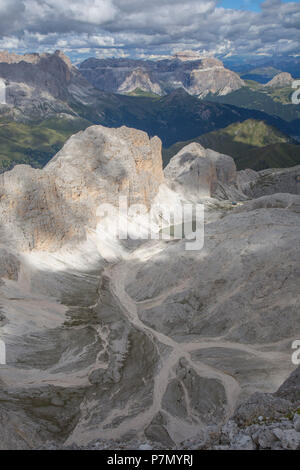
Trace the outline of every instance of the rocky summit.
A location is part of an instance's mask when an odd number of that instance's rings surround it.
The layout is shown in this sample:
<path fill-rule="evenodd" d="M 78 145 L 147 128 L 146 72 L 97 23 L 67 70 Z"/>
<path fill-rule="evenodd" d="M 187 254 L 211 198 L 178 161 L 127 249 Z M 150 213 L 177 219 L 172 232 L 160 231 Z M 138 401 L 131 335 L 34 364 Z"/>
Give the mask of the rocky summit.
<path fill-rule="evenodd" d="M 292 343 L 300 337 L 299 303 L 300 221 L 299 169 L 237 172 L 232 158 L 191 143 L 175 155 L 163 173 L 160 140 L 141 131 L 124 127 L 115 129 L 93 126 L 73 136 L 42 171 L 23 164 L 0 176 L 0 316 L 1 338 L 6 348 L 6 364 L 0 366 L 0 449 L 114 448 L 299 448 L 299 373 L 292 361 Z M 147 211 L 157 205 L 197 203 L 204 205 L 204 247 L 195 251 L 185 249 L 190 233 L 179 239 L 172 236 L 172 221 L 164 221 L 164 226 L 171 229 L 169 239 L 143 237 L 129 216 L 122 221 L 130 226 L 131 238 L 122 240 L 110 235 L 120 196 L 127 196 L 129 208 L 142 204 L 146 211 L 140 216 L 145 230 Z M 104 203 L 109 204 L 106 215 L 98 209 Z M 154 232 L 157 226 L 150 220 L 150 227 Z"/>
<path fill-rule="evenodd" d="M 291 87 L 293 80 L 294 80 L 291 74 L 286 72 L 283 72 L 278 74 L 269 81 L 265 86 L 268 87 L 276 88 L 287 87 Z"/>
<path fill-rule="evenodd" d="M 157 138 L 150 139 L 146 133 L 123 127 L 115 130 L 98 126 L 92 126 L 70 138 L 59 153 L 53 158 L 43 170 L 35 169 L 25 165 L 16 166 L 13 170 L 0 175 L 0 190 L 1 198 L 0 217 L 3 222 L 5 238 L 12 240 L 21 250 L 51 250 L 57 249 L 67 242 L 78 243 L 85 239 L 87 230 L 94 230 L 97 225 L 97 209 L 100 204 L 110 203 L 117 206 L 119 196 L 127 196 L 130 204 L 141 203 L 149 207 L 158 191 L 160 185 L 164 180 L 161 157 L 161 141 Z"/>

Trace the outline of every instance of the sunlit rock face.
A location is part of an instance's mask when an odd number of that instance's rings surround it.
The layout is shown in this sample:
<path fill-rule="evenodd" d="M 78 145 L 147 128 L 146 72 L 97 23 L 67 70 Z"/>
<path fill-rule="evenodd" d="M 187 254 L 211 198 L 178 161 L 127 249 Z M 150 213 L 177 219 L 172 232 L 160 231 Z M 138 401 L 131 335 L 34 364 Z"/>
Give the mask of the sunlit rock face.
<path fill-rule="evenodd" d="M 118 88 L 118 92 L 123 93 L 129 93 L 134 91 L 137 89 L 159 95 L 163 94 L 161 87 L 158 83 L 153 83 L 148 73 L 145 72 L 142 68 L 138 68 L 131 73 Z"/>
<path fill-rule="evenodd" d="M 199 143 L 192 143 L 185 147 L 171 159 L 165 170 L 165 175 L 167 180 L 172 188 L 188 196 L 188 194 L 198 197 L 211 197 L 216 195 L 221 186 L 233 186 L 236 182 L 237 174 L 234 160 L 230 157 L 211 150 L 203 148 Z"/>
<path fill-rule="evenodd" d="M 277 188 L 287 188 L 284 172 L 270 171 L 274 178 L 273 193 L 257 198 L 244 194 L 262 176 L 253 172 L 237 173 L 232 159 L 194 144 L 189 145 L 173 158 L 163 174 L 160 140 L 126 127 L 115 129 L 93 126 L 69 139 L 64 147 L 43 170 L 35 170 L 27 166 L 19 166 L 0 176 L 0 338 L 6 345 L 6 365 L 0 365 L 0 449 L 17 449 L 85 445 L 97 440 L 99 448 L 117 446 L 116 442 L 151 442 L 155 448 L 183 447 L 182 442 L 210 429 L 217 429 L 229 419 L 240 404 L 255 392 L 274 393 L 295 367 L 291 360 L 291 343 L 300 336 L 299 309 L 299 269 L 300 197 L 296 194 L 274 194 Z M 130 204 L 141 203 L 148 208 L 158 201 L 167 205 L 175 201 L 205 203 L 205 237 L 203 250 L 190 252 L 185 249 L 187 240 L 118 240 L 108 239 L 110 252 L 116 250 L 113 260 L 106 256 L 104 246 L 107 241 L 98 230 L 101 225 L 97 210 L 101 203 L 117 204 L 120 195 L 127 196 Z"/>
<path fill-rule="evenodd" d="M 190 94 L 199 96 L 200 97 L 205 97 L 208 93 L 215 94 L 222 96 L 226 95 L 244 86 L 243 80 L 235 73 L 227 69 L 225 69 L 223 65 L 219 65 L 207 64 L 207 68 L 204 63 L 204 65 L 192 71 L 190 79 L 190 85 L 187 90 Z"/>
<path fill-rule="evenodd" d="M 53 250 L 59 248 L 68 242 L 77 243 L 84 240 L 88 230 L 97 228 L 97 209 L 100 204 L 109 203 L 118 206 L 120 196 L 127 196 L 129 204 L 141 203 L 149 208 L 158 191 L 159 186 L 164 180 L 161 155 L 161 141 L 157 137 L 150 139 L 144 132 L 124 127 L 117 129 L 110 129 L 99 126 L 93 126 L 70 138 L 62 149 L 42 171 L 25 165 L 16 166 L 13 170 L 0 176 L 0 192 L 1 196 L 0 217 L 7 238 L 12 238 L 20 249 L 32 249 Z"/>

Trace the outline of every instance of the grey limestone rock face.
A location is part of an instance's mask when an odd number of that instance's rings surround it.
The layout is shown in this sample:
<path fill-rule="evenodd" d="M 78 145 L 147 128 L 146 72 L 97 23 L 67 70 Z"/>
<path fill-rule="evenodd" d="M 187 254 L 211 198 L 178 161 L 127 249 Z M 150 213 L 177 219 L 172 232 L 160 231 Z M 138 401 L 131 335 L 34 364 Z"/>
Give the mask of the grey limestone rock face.
<path fill-rule="evenodd" d="M 0 192 L 1 198 L 0 215 L 7 237 L 12 238 L 19 248 L 50 250 L 57 249 L 67 242 L 77 242 L 84 240 L 87 228 L 95 229 L 97 222 L 97 207 L 104 202 L 118 206 L 119 196 L 128 196 L 129 204 L 142 203 L 149 207 L 164 179 L 162 168 L 161 151 L 161 141 L 157 138 L 149 139 L 146 133 L 124 127 L 117 129 L 110 129 L 99 126 L 93 126 L 70 138 L 62 149 L 43 170 L 37 170 L 25 165 L 16 166 L 13 170 L 0 176 Z"/>
<path fill-rule="evenodd" d="M 299 411 L 300 403 L 300 396 L 299 392 L 300 388 L 300 367 L 297 367 L 292 373 L 284 382 L 275 393 L 270 394 L 256 393 L 252 395 L 249 399 L 244 402 L 236 409 L 233 419 L 238 425 L 244 427 L 260 421 L 269 421 L 274 422 L 279 421 L 287 416 L 294 416 L 295 428 L 298 428 L 299 415 L 297 413 L 294 415 L 295 411 Z"/>
<path fill-rule="evenodd" d="M 255 172 L 252 170 L 246 170 L 238 173 L 238 184 L 241 190 L 251 199 L 260 198 L 258 197 L 280 193 L 286 193 L 300 195 L 300 166 L 295 166 L 295 167 L 283 169 L 271 169 Z"/>
<path fill-rule="evenodd" d="M 300 403 L 299 396 L 295 401 L 293 393 L 295 387 L 300 388 L 299 375 L 299 366 L 280 387 L 278 391 L 274 393 L 256 393 L 251 396 L 240 404 L 231 418 L 226 424 L 216 429 L 210 425 L 204 432 L 199 433 L 198 437 L 184 443 L 185 448 L 190 449 L 240 450 L 300 450 L 300 444 L 299 407 Z M 291 400 L 277 397 L 282 389 L 292 392 Z M 294 415 L 294 409 L 298 409 Z"/>
<path fill-rule="evenodd" d="M 224 426 L 222 431 L 227 437 L 227 443 L 230 449 L 236 441 L 239 435 L 249 438 L 256 449 L 276 449 L 295 450 L 300 448 L 300 422 L 299 418 L 300 396 L 295 394 L 295 390 L 300 391 L 300 369 L 298 366 L 294 371 L 280 387 L 276 393 L 270 394 L 266 394 L 256 393 L 238 407 L 233 417 L 233 421 Z M 239 443 L 237 448 L 241 448 Z"/>

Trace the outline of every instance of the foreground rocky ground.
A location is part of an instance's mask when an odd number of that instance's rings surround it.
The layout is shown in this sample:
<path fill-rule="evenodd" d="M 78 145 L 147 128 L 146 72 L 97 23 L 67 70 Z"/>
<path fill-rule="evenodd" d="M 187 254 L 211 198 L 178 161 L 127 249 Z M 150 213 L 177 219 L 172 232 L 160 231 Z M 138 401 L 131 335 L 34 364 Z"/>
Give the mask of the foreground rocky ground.
<path fill-rule="evenodd" d="M 299 298 L 299 253 L 300 199 L 297 178 L 300 168 L 259 173 L 251 171 L 237 172 L 232 158 L 191 144 L 175 156 L 163 174 L 160 139 L 149 139 L 145 133 L 126 128 L 112 129 L 94 126 L 72 137 L 43 171 L 21 166 L 0 176 L 1 264 L 1 338 L 7 346 L 7 364 L 0 367 L 0 446 L 5 449 L 50 448 L 135 448 L 141 446 L 164 448 L 297 448 L 299 435 L 297 420 L 299 380 L 297 372 L 284 387 L 275 392 L 294 370 L 291 345 L 300 335 Z M 148 208 L 157 204 L 171 205 L 177 202 L 202 202 L 205 206 L 205 235 L 203 250 L 186 251 L 187 235 L 182 240 L 117 240 L 111 235 L 115 214 L 98 212 L 101 203 L 117 204 L 119 195 L 128 197 L 129 204 L 142 203 Z M 136 234 L 136 218 L 128 217 L 129 232 Z M 146 219 L 140 218 L 144 228 L 148 228 Z M 151 229 L 159 226 L 152 221 Z"/>
<path fill-rule="evenodd" d="M 256 393 L 240 405 L 230 420 L 224 426 L 210 426 L 204 429 L 193 439 L 182 443 L 172 449 L 197 450 L 300 450 L 300 368 L 297 368 L 275 394 L 268 394 Z M 143 442 L 136 440 L 128 442 L 117 441 L 105 442 L 99 440 L 91 443 L 82 449 L 93 450 L 118 449 L 134 449 L 147 450 L 164 449 L 158 442 Z M 59 447 L 64 449 L 81 449 L 75 445 L 68 447 Z M 57 449 L 57 445 L 48 443 L 48 448 Z"/>

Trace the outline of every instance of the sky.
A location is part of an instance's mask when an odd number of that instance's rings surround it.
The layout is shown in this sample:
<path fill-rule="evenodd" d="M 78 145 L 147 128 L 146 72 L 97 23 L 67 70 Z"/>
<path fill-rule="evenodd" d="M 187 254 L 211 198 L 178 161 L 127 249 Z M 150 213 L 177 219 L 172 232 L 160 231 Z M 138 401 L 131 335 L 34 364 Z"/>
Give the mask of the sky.
<path fill-rule="evenodd" d="M 123 57 L 160 59 L 181 50 L 192 50 L 211 55 L 277 54 L 300 55 L 300 1 L 274 0 L 108 0 L 0 0 L 0 50 L 22 53 L 31 52 L 52 52 L 60 48 L 75 61 L 90 57 Z"/>
<path fill-rule="evenodd" d="M 256 11 L 260 11 L 260 5 L 261 1 L 259 0 L 223 0 L 222 2 L 221 0 L 221 5 L 225 8 L 236 9 L 245 10 Z"/>

